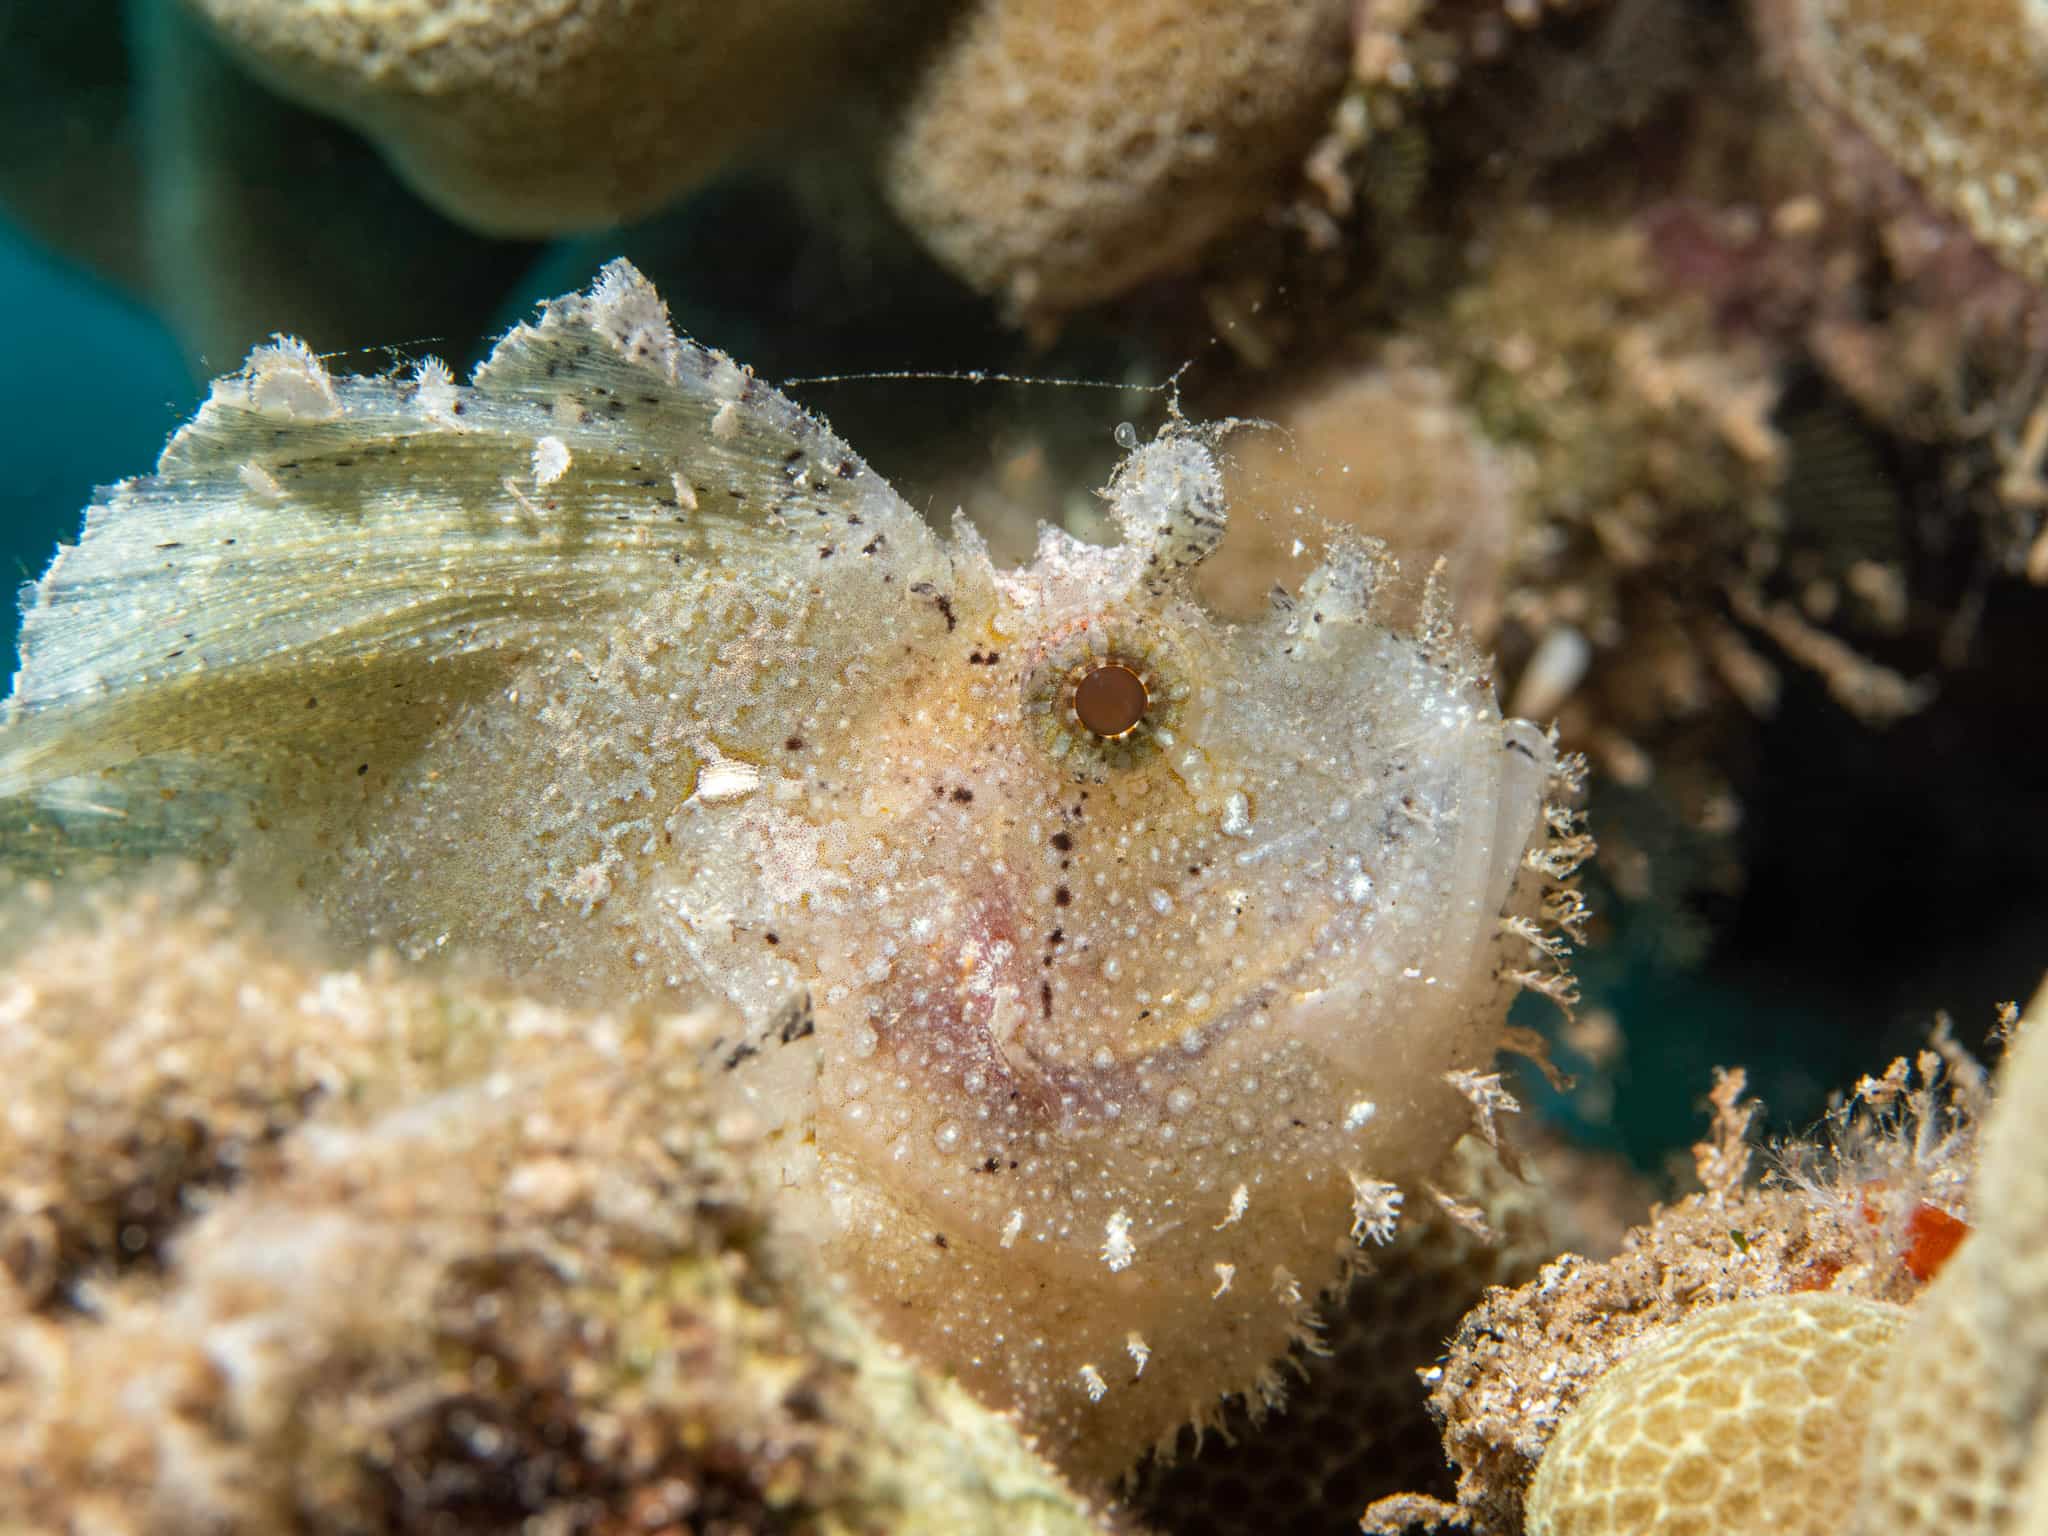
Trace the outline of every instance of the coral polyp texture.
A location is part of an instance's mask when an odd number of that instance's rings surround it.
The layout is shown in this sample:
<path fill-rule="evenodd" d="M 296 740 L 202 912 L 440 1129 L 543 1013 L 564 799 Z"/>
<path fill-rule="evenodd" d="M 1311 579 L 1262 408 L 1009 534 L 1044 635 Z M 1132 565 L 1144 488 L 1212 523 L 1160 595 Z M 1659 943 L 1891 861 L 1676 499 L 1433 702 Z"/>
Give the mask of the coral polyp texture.
<path fill-rule="evenodd" d="M 885 157 L 885 183 L 892 203 L 943 262 L 981 289 L 1003 295 L 1020 311 L 1068 309 L 1111 296 L 1138 281 L 1187 264 L 1219 231 L 1273 201 L 1276 182 L 1290 178 L 1327 118 L 1348 69 L 1349 0 L 1110 0 L 978 0 L 915 88 Z"/>
<path fill-rule="evenodd" d="M 1894 1357 L 1872 1422 L 1856 1519 L 1847 1527 L 1852 1536 L 2001 1536 L 2012 1530 L 2031 1532 L 2048 1514 L 2039 1504 L 2041 1478 L 2023 1492 L 2030 1470 L 2038 1472 L 2048 1435 L 2048 1159 L 2042 1151 L 2041 1127 L 2048 1110 L 2048 986 L 2030 1004 L 2001 1076 L 1999 1099 L 1984 1132 L 1972 1203 L 1974 1231 L 1928 1288 Z"/>
<path fill-rule="evenodd" d="M 1860 1486 L 1862 1437 L 1890 1345 L 1907 1315 L 1901 1307 L 1822 1293 L 1713 1307 L 1641 1347 L 1601 1379 L 1552 1439 L 1527 1500 L 1528 1536 L 1697 1536 L 1768 1530 L 1791 1536 L 1830 1536 Z"/>
<path fill-rule="evenodd" d="M 2048 986 L 2022 1017 L 2007 1013 L 2014 1039 L 1994 1094 L 1978 1065 L 1949 1039 L 1860 1083 L 1816 1143 L 1791 1146 L 1775 1187 L 1745 1188 L 1747 1122 L 1740 1077 L 1725 1077 L 1715 1091 L 1716 1135 L 1697 1149 L 1705 1192 L 1655 1216 L 1614 1260 L 1594 1265 L 1567 1254 L 1520 1291 L 1496 1293 L 1469 1314 L 1439 1378 L 1436 1400 L 1461 1480 L 1457 1505 L 1410 1497 L 1384 1500 L 1368 1514 L 1369 1531 L 1395 1532 L 1412 1519 L 1535 1536 L 1782 1530 L 1802 1536 L 2020 1536 L 2039 1515 L 2030 1481 L 2048 1411 L 2048 1346 L 2040 1321 L 2048 1295 L 2048 1169 L 2037 1136 L 2048 1095 Z"/>
<path fill-rule="evenodd" d="M 2006 268 L 2033 284 L 2048 282 L 2048 87 L 2041 62 L 2048 56 L 2048 27 L 2037 5 L 2010 0 L 1758 0 L 1758 21 L 1797 93 L 1816 113 L 1847 166 L 1882 196 L 1908 182 L 1928 208 L 1964 231 Z"/>
<path fill-rule="evenodd" d="M 597 226 L 653 212 L 749 150 L 794 141 L 824 111 L 886 120 L 879 143 L 888 198 L 943 263 L 1022 313 L 1061 313 L 1190 263 L 1219 232 L 1276 201 L 1326 122 L 1350 67 L 1351 0 L 1078 4 L 1063 0 L 974 0 L 929 47 L 918 33 L 944 6 L 874 6 L 851 0 L 786 0 L 737 8 L 631 0 L 445 5 L 413 0 L 324 0 L 308 7 L 263 0 L 198 0 L 196 11 L 256 73 L 293 98 L 358 128 L 426 199 L 473 230 L 528 236 Z"/>
<path fill-rule="evenodd" d="M 810 100 L 835 93 L 851 47 L 915 13 L 915 7 L 878 7 L 855 0 L 770 0 L 739 6 L 648 0 L 502 0 L 329 0 L 281 6 L 268 0 L 198 0 L 194 8 L 259 75 L 308 105 L 342 118 L 379 145 L 399 172 L 431 202 L 474 229 L 528 236 L 607 225 L 655 210 L 754 144 L 785 132 Z"/>
<path fill-rule="evenodd" d="M 1786 1150 L 1782 1175 L 1760 1186 L 1748 1182 L 1753 1105 L 1744 1101 L 1744 1074 L 1724 1073 L 1712 1091 L 1713 1133 L 1693 1149 L 1702 1191 L 1654 1214 L 1604 1263 L 1567 1252 L 1518 1290 L 1493 1292 L 1468 1313 L 1434 1381 L 1433 1400 L 1459 1480 L 1456 1504 L 1391 1498 L 1374 1506 L 1370 1531 L 1397 1532 L 1412 1518 L 1452 1520 L 1484 1536 L 1521 1532 L 1534 1479 L 1569 1490 L 1571 1507 L 1600 1531 L 1659 1508 L 1671 1462 L 1643 1452 L 1624 1459 L 1600 1449 L 1618 1431 L 1571 1428 L 1611 1374 L 1732 1306 L 1813 1295 L 1904 1310 L 1921 1295 L 1968 1229 L 1978 1133 L 1990 1096 L 1981 1067 L 1944 1037 L 1913 1062 L 1897 1061 L 1882 1077 L 1866 1078 L 1812 1141 Z M 1779 1398 L 1733 1380 L 1718 1404 L 1745 1422 L 1724 1432 L 1730 1444 L 1760 1436 Z M 1612 1398 L 1601 1417 L 1636 1423 Z M 1854 1456 L 1857 1442 L 1846 1439 L 1829 1454 Z M 1568 1433 L 1573 1448 L 1552 1464 L 1554 1450 Z M 1770 1369 L 1766 1352 L 1751 1354 L 1754 1370 Z M 1581 1529 L 1560 1515 L 1556 1531 Z"/>
<path fill-rule="evenodd" d="M 717 1107 L 699 1060 L 715 1016 L 561 1011 L 476 982 L 408 980 L 391 963 L 341 967 L 257 934 L 220 890 L 188 873 L 101 898 L 41 932 L 0 979 L 0 1058 L 22 1091 L 0 1137 L 0 1528 L 114 1533 L 458 1530 L 1034 1533 L 1075 1536 L 1102 1528 L 1005 1423 L 886 1347 L 772 1225 L 755 1155 L 765 1123 Z"/>
<path fill-rule="evenodd" d="M 1105 1482 L 1230 1393 L 1277 1396 L 1272 1363 L 1312 1325 L 1314 1299 L 1382 1241 L 1468 1127 L 1494 1133 L 1504 1009 L 1519 986 L 1563 990 L 1557 958 L 1580 909 L 1561 881 L 1586 847 L 1561 796 L 1572 777 L 1540 730 L 1503 717 L 1440 596 L 1408 631 L 1381 622 L 1382 550 L 1346 534 L 1256 621 L 1221 622 L 1189 585 L 1229 523 L 1213 432 L 1177 421 L 1130 452 L 1103 493 L 1122 542 L 1095 547 L 1048 528 L 1030 565 L 999 570 L 971 526 L 938 535 L 838 438 L 730 360 L 676 337 L 654 291 L 625 263 L 510 334 L 466 386 L 432 363 L 405 379 L 336 378 L 296 342 L 262 347 L 173 440 L 154 475 L 113 489 L 29 600 L 22 669 L 0 745 L 18 855 L 184 848 L 229 862 L 249 899 L 318 917 L 340 941 L 483 966 L 563 1005 L 730 1008 L 737 1023 L 707 1051 L 721 1092 L 767 1121 L 784 1202 L 900 1342 L 1028 1425 L 1071 1472 Z"/>

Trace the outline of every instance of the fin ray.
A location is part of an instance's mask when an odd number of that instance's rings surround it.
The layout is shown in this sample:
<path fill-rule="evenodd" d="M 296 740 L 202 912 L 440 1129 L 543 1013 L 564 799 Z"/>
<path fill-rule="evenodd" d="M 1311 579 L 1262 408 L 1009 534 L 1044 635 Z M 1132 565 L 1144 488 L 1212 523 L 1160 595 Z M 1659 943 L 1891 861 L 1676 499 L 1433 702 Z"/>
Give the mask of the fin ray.
<path fill-rule="evenodd" d="M 82 534 L 23 595 L 22 663 L 0 721 L 0 793 L 112 815 L 162 777 L 127 766 L 186 756 L 264 759 L 358 742 L 386 752 L 418 738 L 455 703 L 501 681 L 521 658 L 691 573 L 765 558 L 848 520 L 903 559 L 936 549 L 935 537 L 903 500 L 822 424 L 725 356 L 676 336 L 654 289 L 623 260 L 607 266 L 589 292 L 554 301 L 504 339 L 465 387 L 431 359 L 408 378 L 332 378 L 304 345 L 280 338 L 214 386 L 207 402 L 167 446 L 155 474 L 109 487 L 88 510 Z"/>

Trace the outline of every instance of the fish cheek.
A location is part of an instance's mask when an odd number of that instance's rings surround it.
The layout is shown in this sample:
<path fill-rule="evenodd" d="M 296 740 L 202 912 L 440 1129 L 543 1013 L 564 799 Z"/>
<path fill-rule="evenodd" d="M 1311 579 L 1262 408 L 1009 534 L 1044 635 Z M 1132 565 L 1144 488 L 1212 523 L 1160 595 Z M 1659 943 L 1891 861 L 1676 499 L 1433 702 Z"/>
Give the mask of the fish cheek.
<path fill-rule="evenodd" d="M 909 680 L 847 735 L 835 820 L 858 827 L 856 842 L 887 850 L 882 863 L 853 871 L 844 926 L 817 944 L 825 1058 L 820 1145 L 904 1171 L 899 1197 L 909 1206 L 952 1209 L 955 1223 L 981 1224 L 992 1243 L 1010 1208 L 984 1209 L 976 1188 L 959 1183 L 993 1159 L 1003 1169 L 1029 1162 L 1066 1113 L 1073 1018 L 1064 1007 L 1073 906 L 1082 887 L 1081 841 L 1098 842 L 1084 818 L 1118 819 L 1117 797 L 1107 785 L 1082 781 L 1045 750 L 1041 722 L 1020 709 L 1020 671 L 995 644 L 961 641 L 958 650 Z"/>

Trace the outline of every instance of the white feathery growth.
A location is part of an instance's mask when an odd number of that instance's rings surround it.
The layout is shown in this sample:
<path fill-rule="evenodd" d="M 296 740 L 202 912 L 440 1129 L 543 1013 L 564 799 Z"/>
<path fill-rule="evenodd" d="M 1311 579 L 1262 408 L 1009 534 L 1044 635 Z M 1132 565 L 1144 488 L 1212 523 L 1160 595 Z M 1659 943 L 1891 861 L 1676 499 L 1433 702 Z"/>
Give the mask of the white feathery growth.
<path fill-rule="evenodd" d="M 414 372 L 415 397 L 422 411 L 429 419 L 444 425 L 452 425 L 457 416 L 453 409 L 458 399 L 458 391 L 448 365 L 438 357 L 428 356 L 419 361 Z"/>
<path fill-rule="evenodd" d="M 1249 1190 L 1247 1185 L 1239 1184 L 1232 1192 L 1226 1216 L 1223 1221 L 1213 1226 L 1211 1230 L 1220 1231 L 1235 1224 L 1244 1216 L 1249 1204 Z"/>
<path fill-rule="evenodd" d="M 1500 1114 L 1519 1113 L 1521 1105 L 1504 1085 L 1499 1072 L 1480 1073 L 1468 1070 L 1453 1070 L 1445 1074 L 1445 1080 L 1471 1103 L 1478 1127 L 1489 1145 L 1498 1149 L 1500 1144 L 1500 1132 L 1495 1117 Z"/>
<path fill-rule="evenodd" d="M 1260 1372 L 1254 1383 L 1261 1406 L 1267 1410 L 1277 1410 L 1284 1406 L 1286 1398 L 1285 1380 L 1269 1366 Z"/>
<path fill-rule="evenodd" d="M 1127 1334 L 1126 1349 L 1135 1363 L 1135 1376 L 1141 1377 L 1151 1356 L 1150 1348 L 1140 1334 L 1134 1331 Z"/>
<path fill-rule="evenodd" d="M 1291 1308 L 1300 1308 L 1304 1299 L 1299 1279 L 1285 1266 L 1276 1266 L 1273 1273 L 1273 1290 L 1275 1297 Z"/>
<path fill-rule="evenodd" d="M 1483 1209 L 1475 1203 L 1460 1200 L 1432 1184 L 1425 1184 L 1426 1189 L 1431 1198 L 1450 1220 L 1483 1242 L 1491 1245 L 1500 1242 L 1500 1236 L 1487 1221 Z"/>
<path fill-rule="evenodd" d="M 1395 1236 L 1404 1197 L 1398 1186 L 1353 1172 L 1349 1175 L 1353 1189 L 1351 1236 L 1355 1242 L 1362 1243 L 1368 1240 L 1384 1245 Z"/>

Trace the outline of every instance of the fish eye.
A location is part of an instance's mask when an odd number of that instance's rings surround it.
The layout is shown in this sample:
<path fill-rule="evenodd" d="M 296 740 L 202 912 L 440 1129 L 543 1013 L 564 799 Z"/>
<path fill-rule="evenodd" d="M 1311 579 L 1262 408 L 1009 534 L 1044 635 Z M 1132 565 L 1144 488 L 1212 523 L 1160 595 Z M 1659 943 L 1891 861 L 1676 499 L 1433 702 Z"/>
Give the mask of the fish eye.
<path fill-rule="evenodd" d="M 1025 711 L 1040 720 L 1041 737 L 1048 751 L 1079 779 L 1098 781 L 1152 761 L 1178 738 L 1186 711 L 1190 671 L 1184 646 L 1168 634 L 1092 624 L 1060 641 L 1024 679 Z"/>
<path fill-rule="evenodd" d="M 1128 737 L 1144 720 L 1151 706 L 1151 688 L 1144 674 L 1133 664 L 1121 659 L 1109 659 L 1084 665 L 1071 680 L 1068 689 L 1068 710 L 1074 722 L 1098 738 L 1114 742 Z"/>

